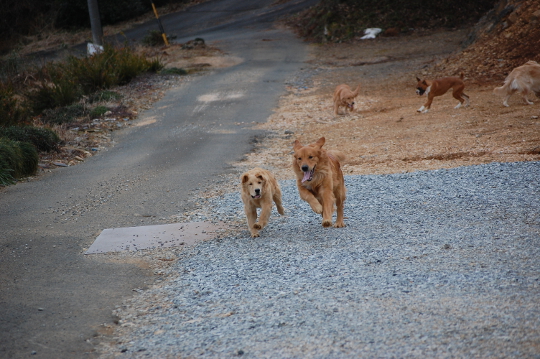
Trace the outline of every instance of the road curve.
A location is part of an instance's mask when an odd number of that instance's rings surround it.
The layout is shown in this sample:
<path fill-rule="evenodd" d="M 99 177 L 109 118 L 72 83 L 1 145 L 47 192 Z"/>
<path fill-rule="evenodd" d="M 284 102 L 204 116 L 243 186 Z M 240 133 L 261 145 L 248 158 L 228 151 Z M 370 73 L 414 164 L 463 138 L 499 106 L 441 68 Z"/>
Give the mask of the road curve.
<path fill-rule="evenodd" d="M 179 43 L 198 36 L 243 60 L 239 65 L 197 77 L 185 85 L 171 91 L 151 109 L 140 116 L 156 120 L 150 124 L 120 131 L 114 134 L 117 146 L 77 166 L 56 170 L 36 180 L 5 188 L 0 193 L 0 358 L 17 358 L 37 354 L 42 358 L 65 358 L 98 357 L 90 340 L 101 323 L 112 323 L 111 310 L 137 288 L 143 288 L 153 282 L 152 274 L 143 263 L 120 263 L 82 254 L 104 228 L 152 224 L 185 210 L 191 194 L 198 188 L 211 191 L 210 180 L 230 169 L 228 163 L 242 158 L 251 148 L 252 139 L 259 133 L 250 128 L 253 123 L 265 122 L 284 89 L 283 81 L 300 67 L 306 56 L 305 46 L 291 34 L 273 27 L 272 23 L 276 16 L 312 5 L 315 1 L 293 1 L 277 6 L 270 6 L 274 1 L 258 1 L 256 7 L 245 7 L 248 1 L 208 1 L 187 12 L 167 15 L 163 20 L 166 29 L 177 34 Z M 156 22 L 151 22 L 125 34 L 131 39 L 143 36 Z"/>

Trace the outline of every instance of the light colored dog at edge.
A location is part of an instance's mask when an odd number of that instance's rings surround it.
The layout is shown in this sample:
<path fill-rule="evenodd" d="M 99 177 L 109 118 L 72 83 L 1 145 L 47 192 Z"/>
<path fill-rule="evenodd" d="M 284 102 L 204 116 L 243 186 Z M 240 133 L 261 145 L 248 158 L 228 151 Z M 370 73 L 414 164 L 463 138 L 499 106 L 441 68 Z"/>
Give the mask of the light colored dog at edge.
<path fill-rule="evenodd" d="M 503 103 L 504 106 L 508 107 L 508 100 L 513 94 L 517 92 L 522 95 L 523 99 L 528 104 L 532 106 L 533 102 L 529 100 L 528 95 L 533 91 L 540 99 L 540 64 L 534 61 L 529 61 L 521 66 L 515 68 L 506 78 L 503 86 L 495 88 L 493 91 L 495 95 L 504 96 Z"/>

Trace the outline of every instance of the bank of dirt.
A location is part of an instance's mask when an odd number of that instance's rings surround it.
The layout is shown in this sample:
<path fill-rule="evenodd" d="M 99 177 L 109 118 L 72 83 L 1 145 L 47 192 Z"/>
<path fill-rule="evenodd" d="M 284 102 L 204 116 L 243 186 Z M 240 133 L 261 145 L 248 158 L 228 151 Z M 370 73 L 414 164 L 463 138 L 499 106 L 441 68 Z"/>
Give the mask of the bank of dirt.
<path fill-rule="evenodd" d="M 531 161 L 540 159 L 540 104 L 526 105 L 518 94 L 511 98 L 509 107 L 504 107 L 501 99 L 492 93 L 493 88 L 501 85 L 506 74 L 502 71 L 490 77 L 481 76 L 464 66 L 447 66 L 451 69 L 445 72 L 441 64 L 449 63 L 447 59 L 458 58 L 464 49 L 464 43 L 470 35 L 470 29 L 421 33 L 404 36 L 355 41 L 345 44 L 311 45 L 311 57 L 299 78 L 292 80 L 272 117 L 258 127 L 269 131 L 272 135 L 260 142 L 256 151 L 247 155 L 246 160 L 236 165 L 243 167 L 261 166 L 273 169 L 280 179 L 293 178 L 290 167 L 292 143 L 297 138 L 304 143 L 310 143 L 322 136 L 326 137 L 326 147 L 342 150 L 348 158 L 344 166 L 344 174 L 383 174 L 456 167 L 495 162 Z M 466 94 L 470 96 L 470 107 L 454 109 L 458 102 L 450 93 L 435 99 L 428 114 L 416 112 L 427 99 L 415 94 L 416 76 L 430 79 L 443 76 L 455 76 L 465 71 Z M 343 82 L 353 87 L 361 85 L 360 95 L 356 99 L 356 111 L 346 115 L 334 116 L 332 97 L 334 88 Z"/>

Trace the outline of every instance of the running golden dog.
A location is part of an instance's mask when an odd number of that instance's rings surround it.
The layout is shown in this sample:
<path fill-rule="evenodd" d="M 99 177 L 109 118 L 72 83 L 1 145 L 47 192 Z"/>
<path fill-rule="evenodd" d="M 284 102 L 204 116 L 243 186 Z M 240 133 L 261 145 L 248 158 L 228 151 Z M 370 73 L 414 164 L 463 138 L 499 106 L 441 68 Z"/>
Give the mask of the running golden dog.
<path fill-rule="evenodd" d="M 279 214 L 284 216 L 284 210 L 282 206 L 282 193 L 279 184 L 271 172 L 260 168 L 255 168 L 242 174 L 240 178 L 242 186 L 241 195 L 244 204 L 244 208 L 247 219 L 249 230 L 252 237 L 259 237 L 259 230 L 262 230 L 268 223 L 269 218 L 271 214 L 273 202 L 275 202 Z M 257 208 L 261 208 L 260 218 L 257 222 Z"/>
<path fill-rule="evenodd" d="M 335 115 L 339 115 L 339 107 L 345 107 L 345 115 L 347 110 L 354 111 L 355 98 L 357 97 L 359 93 L 360 85 L 358 85 L 355 91 L 352 91 L 350 87 L 346 84 L 342 84 L 337 86 L 334 92 L 333 98 L 334 106 L 334 111 Z"/>
<path fill-rule="evenodd" d="M 521 66 L 515 68 L 506 78 L 503 86 L 495 88 L 493 91 L 496 95 L 505 96 L 503 100 L 503 105 L 508 107 L 508 101 L 512 94 L 516 92 L 522 95 L 523 99 L 527 104 L 531 105 L 534 103 L 528 99 L 529 93 L 534 92 L 540 99 L 540 64 L 534 61 L 529 61 Z"/>
<path fill-rule="evenodd" d="M 310 205 L 314 212 L 322 215 L 322 227 L 328 227 L 332 226 L 332 217 L 334 210 L 334 203 L 337 208 L 337 219 L 333 227 L 345 227 L 344 218 L 344 204 L 346 197 L 346 191 L 343 174 L 341 170 L 340 162 L 346 158 L 341 151 L 326 150 L 322 148 L 325 143 L 325 138 L 321 137 L 319 140 L 312 144 L 304 146 L 297 140 L 294 143 L 294 152 L 293 169 L 297 178 L 297 185 L 300 197 Z"/>

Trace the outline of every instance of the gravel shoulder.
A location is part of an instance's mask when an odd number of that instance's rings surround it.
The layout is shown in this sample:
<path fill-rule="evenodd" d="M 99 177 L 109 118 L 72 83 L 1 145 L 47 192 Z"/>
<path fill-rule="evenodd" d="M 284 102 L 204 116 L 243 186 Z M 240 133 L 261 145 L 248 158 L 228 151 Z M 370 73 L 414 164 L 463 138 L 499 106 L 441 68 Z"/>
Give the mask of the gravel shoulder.
<path fill-rule="evenodd" d="M 429 114 L 415 113 L 425 100 L 414 95 L 414 75 L 437 76 L 431 65 L 458 51 L 466 30 L 358 43 L 312 46 L 312 58 L 297 76 L 286 83 L 288 90 L 268 122 L 256 127 L 267 131 L 268 136 L 256 140 L 256 149 L 242 161 L 233 164 L 239 174 L 247 168 L 262 166 L 275 172 L 282 187 L 287 216 L 281 217 L 275 212 L 260 238 L 252 239 L 246 227 L 235 175 L 220 183 L 218 196 L 200 195 L 190 220 L 226 221 L 231 230 L 221 237 L 183 251 L 169 251 L 163 268 L 158 271 L 164 280 L 117 307 L 114 313 L 119 325 L 111 329 L 113 339 L 101 343 L 102 358 L 250 357 L 254 358 L 295 357 L 430 357 L 531 358 L 540 356 L 538 242 L 540 235 L 537 179 L 540 174 L 538 105 L 525 106 L 514 97 L 508 109 L 490 92 L 497 83 L 466 79 L 472 107 L 456 110 L 451 94 L 436 99 Z M 323 135 L 327 137 L 327 147 L 347 152 L 346 173 L 347 198 L 345 211 L 347 227 L 343 229 L 322 229 L 319 218 L 299 199 L 289 166 L 291 145 L 296 137 L 307 143 Z M 362 84 L 358 113 L 346 116 L 333 116 L 330 96 L 336 84 Z"/>
<path fill-rule="evenodd" d="M 236 357 L 259 358 L 287 357 L 292 358 L 424 357 L 533 358 L 540 354 L 540 318 L 537 299 L 540 292 L 537 243 L 540 233 L 537 178 L 540 174 L 539 161 L 481 165 L 402 174 L 347 176 L 346 229 L 322 229 L 320 220 L 298 196 L 293 180 L 281 181 L 287 217 L 280 217 L 275 210 L 260 238 L 252 239 L 245 227 L 234 234 L 203 243 L 180 254 L 176 263 L 171 267 L 172 277 L 165 284 L 143 292 L 114 311 L 120 319 L 115 341 L 105 348 L 102 357 L 163 358 L 189 357 L 220 358 Z M 207 201 L 206 219 L 216 220 L 225 218 L 234 224 L 244 215 L 239 193 L 230 193 Z"/>

